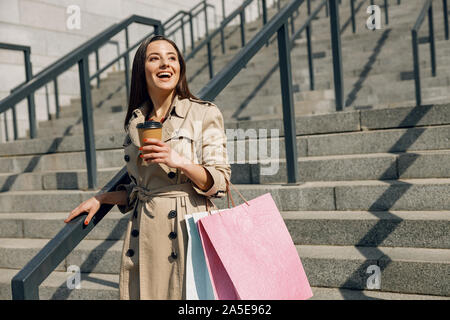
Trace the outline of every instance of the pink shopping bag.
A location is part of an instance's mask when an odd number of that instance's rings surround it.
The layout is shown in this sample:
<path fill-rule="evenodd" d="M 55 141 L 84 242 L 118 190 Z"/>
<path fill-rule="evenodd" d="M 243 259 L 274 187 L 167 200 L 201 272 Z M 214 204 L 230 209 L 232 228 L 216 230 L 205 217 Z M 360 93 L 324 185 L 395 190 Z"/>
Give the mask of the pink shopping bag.
<path fill-rule="evenodd" d="M 223 300 L 235 299 L 250 300 L 276 300 L 283 299 L 287 300 L 308 299 L 313 295 L 306 275 L 294 244 L 284 222 L 270 193 L 266 193 L 252 200 L 219 213 L 202 218 L 197 223 L 202 244 L 216 299 Z"/>

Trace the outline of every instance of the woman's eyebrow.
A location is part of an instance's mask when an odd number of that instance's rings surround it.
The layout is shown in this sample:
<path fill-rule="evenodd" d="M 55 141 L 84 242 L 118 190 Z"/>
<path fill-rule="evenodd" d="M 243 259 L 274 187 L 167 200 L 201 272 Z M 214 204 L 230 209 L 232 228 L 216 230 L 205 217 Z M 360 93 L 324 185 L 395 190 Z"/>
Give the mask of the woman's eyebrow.
<path fill-rule="evenodd" d="M 156 52 L 150 52 L 148 55 L 148 56 L 153 55 L 160 55 L 160 53 Z M 175 52 L 167 52 L 167 54 L 172 54 L 177 55 Z"/>

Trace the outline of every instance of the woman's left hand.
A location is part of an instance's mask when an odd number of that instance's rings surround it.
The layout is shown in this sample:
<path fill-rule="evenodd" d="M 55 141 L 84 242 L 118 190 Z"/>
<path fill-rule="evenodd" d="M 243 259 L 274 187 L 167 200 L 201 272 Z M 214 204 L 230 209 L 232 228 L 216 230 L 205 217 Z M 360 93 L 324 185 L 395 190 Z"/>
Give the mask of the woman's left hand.
<path fill-rule="evenodd" d="M 139 148 L 143 153 L 139 156 L 148 163 L 163 163 L 172 168 L 180 168 L 184 164 L 188 163 L 187 159 L 181 156 L 168 145 L 160 140 L 154 139 L 145 139 L 143 147 Z"/>

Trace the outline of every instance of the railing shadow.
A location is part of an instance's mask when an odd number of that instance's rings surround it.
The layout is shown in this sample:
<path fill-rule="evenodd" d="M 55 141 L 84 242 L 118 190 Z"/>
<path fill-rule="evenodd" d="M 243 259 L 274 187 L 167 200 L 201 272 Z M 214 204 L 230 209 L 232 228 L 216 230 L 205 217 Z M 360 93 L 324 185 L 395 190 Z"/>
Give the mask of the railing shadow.
<path fill-rule="evenodd" d="M 89 275 L 93 272 L 84 270 L 93 270 L 98 264 L 110 248 L 119 241 L 121 241 L 121 237 L 119 238 L 118 235 L 122 236 L 126 230 L 126 225 L 128 222 L 130 213 L 120 219 L 106 238 L 107 239 L 114 237 L 118 238 L 120 239 L 106 240 L 90 251 L 88 255 L 80 267 L 81 277 L 81 281 L 88 281 L 108 286 L 114 289 L 118 289 L 119 287 L 118 283 L 96 278 Z M 49 300 L 67 300 L 69 297 L 73 290 L 67 288 L 67 284 L 63 283 L 52 296 Z"/>
<path fill-rule="evenodd" d="M 397 181 L 389 186 L 375 202 L 374 201 L 367 211 L 378 218 L 383 213 L 384 217 L 387 214 L 396 219 L 386 222 L 381 219 L 356 243 L 355 247 L 368 261 L 373 260 L 373 255 L 383 258 L 383 262 L 380 266 L 380 258 L 376 259 L 376 263 L 380 268 L 381 272 L 388 266 L 391 261 L 377 246 L 381 245 L 386 238 L 395 231 L 402 221 L 402 219 L 389 211 L 402 196 L 413 186 L 407 182 Z M 410 128 L 417 124 L 432 108 L 416 107 L 402 121 L 397 127 L 410 127 L 387 152 L 394 153 L 406 150 L 425 132 L 426 128 Z M 362 279 L 367 279 L 366 271 L 368 266 L 368 262 L 366 262 L 350 275 L 344 283 L 340 285 L 339 289 L 344 299 L 354 299 L 354 293 L 349 293 L 342 289 L 355 289 L 355 279 L 360 279 L 357 287 L 361 286 Z M 389 174 L 392 170 L 396 170 L 397 174 L 396 180 L 400 178 L 401 174 L 398 168 L 398 157 L 395 162 L 382 174 L 382 177 Z M 412 165 L 418 156 L 411 158 L 403 170 Z M 362 292 L 358 293 L 360 298 L 368 297 Z M 371 248 L 370 255 L 365 250 L 368 246 Z"/>
<path fill-rule="evenodd" d="M 342 26 L 340 31 L 342 35 L 343 32 L 344 33 L 347 28 L 350 24 L 352 20 L 352 19 L 351 15 L 347 20 Z M 361 1 L 355 9 L 354 13 L 355 15 L 356 16 L 358 12 L 359 12 L 361 8 L 367 0 L 361 0 Z"/>
<path fill-rule="evenodd" d="M 363 84 L 372 69 L 374 64 L 376 60 L 387 40 L 392 29 L 386 29 L 383 33 L 379 40 L 378 40 L 376 45 L 371 55 L 368 60 L 359 76 L 359 78 L 355 84 L 354 83 L 353 88 L 347 96 L 345 103 L 345 107 L 351 106 L 357 98 L 358 92 L 363 88 Z"/>
<path fill-rule="evenodd" d="M 277 62 L 266 74 L 263 78 L 255 87 L 250 93 L 238 107 L 234 113 L 232 114 L 232 118 L 240 120 L 239 115 L 242 113 L 252 100 L 257 94 L 264 86 L 269 80 L 279 67 L 279 63 Z"/>
<path fill-rule="evenodd" d="M 38 156 L 33 156 L 25 169 L 22 173 L 15 174 L 8 177 L 0 189 L 0 192 L 5 192 L 10 191 L 12 187 L 16 182 L 19 176 L 24 173 L 29 173 L 34 172 L 40 161 L 43 155 Z M 55 138 L 52 143 L 49 149 L 44 154 L 48 154 L 52 152 L 57 151 L 59 147 L 63 141 L 65 137 L 69 136 L 68 132 L 69 133 L 73 125 L 71 125 L 64 132 L 62 137 Z"/>
<path fill-rule="evenodd" d="M 192 82 L 193 81 L 200 75 L 205 73 L 209 65 L 208 61 L 206 61 L 206 63 L 199 68 L 188 80 L 188 82 Z M 239 26 L 238 26 L 234 28 L 229 32 L 230 33 L 224 35 L 225 40 L 229 39 L 231 36 L 240 30 Z M 219 43 L 212 48 L 214 50 L 218 49 L 222 45 Z M 217 57 L 218 56 L 213 54 L 212 58 L 213 62 Z"/>

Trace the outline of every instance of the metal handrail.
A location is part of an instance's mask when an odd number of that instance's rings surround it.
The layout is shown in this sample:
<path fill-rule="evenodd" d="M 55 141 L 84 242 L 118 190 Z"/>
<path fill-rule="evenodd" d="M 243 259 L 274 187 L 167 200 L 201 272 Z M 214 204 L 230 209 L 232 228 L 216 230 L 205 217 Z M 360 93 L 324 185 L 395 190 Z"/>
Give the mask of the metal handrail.
<path fill-rule="evenodd" d="M 119 54 L 119 42 L 112 40 L 108 40 L 106 44 L 111 44 L 116 45 L 118 53 L 118 57 L 99 70 L 99 58 L 98 51 L 100 47 L 95 50 L 96 72 L 93 77 L 92 75 L 89 80 L 97 79 L 97 88 L 99 87 L 100 81 L 100 75 L 104 72 L 111 66 L 117 62 L 120 70 L 120 60 L 123 59 L 127 62 L 127 58 L 125 58 L 125 54 Z M 29 126 L 30 138 L 32 139 L 36 137 L 36 122 L 34 98 L 34 94 L 31 94 L 29 101 Z M 163 25 L 163 31 L 165 25 L 169 24 L 176 17 L 181 14 L 185 15 L 190 14 L 199 7 L 206 4 L 209 7 L 215 8 L 214 6 L 206 3 L 206 0 L 203 0 L 195 6 L 188 12 L 181 10 L 167 20 Z M 60 107 L 58 89 L 57 77 L 53 78 L 54 85 L 54 89 L 56 113 L 56 118 L 59 118 L 60 112 Z M 29 65 L 30 71 L 30 77 L 24 82 L 10 90 L 11 94 L 15 92 L 22 87 L 33 78 L 35 78 L 47 70 L 46 68 L 33 75 L 31 71 L 31 61 Z M 10 108 L 13 110 L 13 120 L 14 140 L 18 139 L 17 123 L 15 105 Z M 10 44 L 2 44 L 1 49 L 21 50 L 27 47 L 23 46 Z M 6 140 L 9 141 L 8 132 L 8 124 L 5 115 L 5 120 Z M 48 93 L 47 86 L 45 83 L 46 91 L 47 110 L 49 109 L 48 100 Z M 191 23 L 191 34 L 192 44 L 194 43 L 193 38 L 194 37 L 192 25 Z M 202 11 L 200 11 L 192 16 L 194 18 Z M 18 49 L 11 49 L 13 45 Z M 0 113 L 7 111 L 0 109 Z M 127 92 L 129 92 L 129 87 L 127 84 Z M 175 33 L 181 26 L 174 30 Z M 28 65 L 26 61 L 25 65 L 27 69 Z M 28 50 L 26 54 L 29 54 L 30 50 Z M 145 37 L 151 36 L 151 33 Z M 132 50 L 127 50 L 126 52 L 130 52 Z M 124 66 L 127 70 L 127 65 Z M 132 46 L 134 49 L 136 46 Z"/>
<path fill-rule="evenodd" d="M 25 98 L 33 95 L 35 91 L 44 86 L 75 65 L 78 65 L 80 82 L 81 96 L 86 157 L 88 177 L 88 186 L 92 189 L 96 188 L 97 184 L 97 167 L 96 163 L 93 121 L 91 92 L 88 63 L 88 56 L 106 43 L 113 37 L 120 32 L 127 29 L 130 24 L 136 23 L 154 27 L 154 33 L 158 34 L 164 30 L 160 21 L 136 15 L 133 15 L 128 18 L 108 28 L 58 60 L 52 65 L 41 72 L 36 76 L 32 78 L 24 85 L 2 100 L 0 102 L 0 113 L 10 109 Z M 36 137 L 36 123 L 35 110 L 29 110 L 30 126 L 30 138 Z M 124 59 L 128 62 L 128 56 Z"/>
<path fill-rule="evenodd" d="M 426 0 L 411 31 L 412 39 L 413 64 L 414 70 L 415 93 L 416 97 L 416 106 L 422 106 L 421 85 L 420 73 L 419 56 L 419 46 L 418 33 L 425 19 L 426 14 L 428 16 L 429 34 L 428 41 L 430 45 L 431 74 L 434 78 L 436 75 L 436 62 L 435 41 L 433 21 L 433 11 L 432 0 Z M 445 29 L 448 30 L 448 12 L 444 12 L 444 19 Z M 447 7 L 447 0 L 443 0 L 443 6 L 445 10 Z M 448 33 L 446 32 L 446 38 L 448 41 Z"/>
<path fill-rule="evenodd" d="M 215 30 L 210 34 L 186 56 L 186 61 L 192 59 L 203 47 L 207 46 L 208 57 L 209 73 L 211 79 L 214 75 L 214 71 L 212 58 L 212 54 L 211 41 L 216 35 L 220 33 L 221 35 L 222 52 L 226 51 L 225 50 L 225 43 L 224 30 L 227 25 L 235 18 L 239 15 L 240 16 L 241 42 L 243 47 L 245 44 L 245 30 L 244 26 L 245 22 L 245 14 L 244 14 L 246 7 L 250 5 L 254 0 L 246 0 L 243 4 L 236 9 L 228 16 L 221 22 L 220 27 Z M 266 11 L 266 6 L 263 6 L 263 11 Z"/>
<path fill-rule="evenodd" d="M 199 98 L 212 101 L 244 67 L 248 62 L 275 33 L 277 34 L 280 65 L 280 77 L 283 100 L 283 112 L 287 163 L 289 182 L 295 182 L 298 178 L 297 155 L 295 133 L 295 117 L 293 103 L 292 78 L 290 64 L 290 52 L 288 20 L 292 14 L 305 0 L 293 0 L 282 9 L 268 22 L 254 38 L 249 41 L 222 71 L 215 75 L 211 81 L 200 91 Z M 39 286 L 61 262 L 103 218 L 111 209 L 114 205 L 102 205 L 91 221 L 89 225 L 84 225 L 83 215 L 75 218 L 61 229 L 58 234 L 41 249 L 13 278 L 11 282 L 12 294 L 12 299 L 39 299 Z M 98 193 L 114 191 L 119 184 L 130 182 L 125 165 L 105 187 Z"/>
<path fill-rule="evenodd" d="M 28 46 L 19 45 L 6 43 L 0 43 L 0 49 L 18 51 L 22 51 L 24 55 L 25 73 L 26 81 L 28 81 L 33 77 L 32 72 L 32 66 L 30 57 L 31 55 L 31 48 Z M 17 120 L 17 115 L 15 105 L 11 108 L 12 110 L 13 124 L 13 132 L 14 140 L 18 139 Z M 30 94 L 27 98 L 29 112 L 35 112 L 34 94 Z M 9 141 L 8 124 L 6 113 L 5 112 L 4 119 L 5 131 L 5 135 L 6 141 Z M 30 121 L 30 128 L 35 124 Z M 36 130 L 34 126 L 34 131 Z"/>

